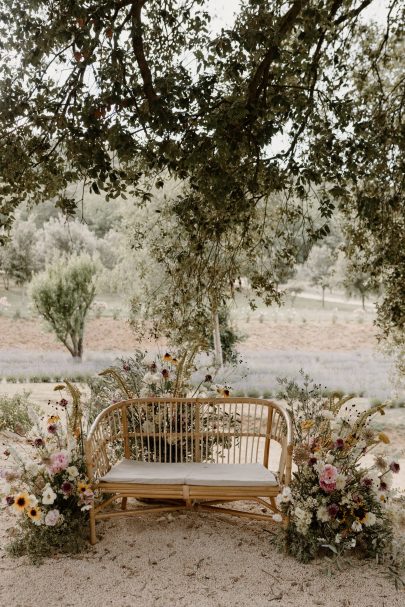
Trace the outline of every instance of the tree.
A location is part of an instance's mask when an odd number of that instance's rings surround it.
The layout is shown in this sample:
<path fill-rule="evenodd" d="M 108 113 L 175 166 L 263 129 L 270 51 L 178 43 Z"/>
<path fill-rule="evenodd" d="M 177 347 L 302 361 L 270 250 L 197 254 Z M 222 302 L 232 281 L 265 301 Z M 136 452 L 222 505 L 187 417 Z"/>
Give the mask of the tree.
<path fill-rule="evenodd" d="M 362 303 L 362 309 L 365 310 L 365 301 L 368 295 L 373 293 L 375 294 L 379 291 L 379 286 L 375 281 L 370 273 L 367 269 L 368 265 L 363 255 L 358 254 L 349 258 L 341 251 L 338 255 L 334 268 L 334 281 L 336 285 L 344 288 L 349 296 L 353 296 L 353 294 L 360 296 Z"/>
<path fill-rule="evenodd" d="M 252 288 L 269 302 L 280 298 L 272 268 L 260 262 L 268 244 L 260 227 L 263 207 L 270 208 L 282 193 L 285 220 L 293 208 L 302 230 L 314 242 L 328 233 L 328 222 L 338 205 L 348 213 L 356 212 L 361 233 L 372 233 L 376 247 L 388 251 L 392 236 L 383 237 L 383 231 L 404 211 L 403 188 L 404 131 L 401 126 L 405 84 L 399 67 L 403 53 L 402 30 L 405 8 L 401 0 L 390 0 L 386 27 L 366 26 L 361 18 L 372 0 L 243 0 L 233 26 L 211 35 L 205 0 L 120 0 L 86 1 L 0 0 L 0 32 L 2 43 L 0 74 L 0 123 L 2 131 L 0 162 L 0 218 L 6 230 L 11 224 L 14 209 L 23 198 L 33 202 L 54 197 L 56 204 L 68 214 L 74 214 L 83 197 L 67 193 L 71 184 L 81 184 L 80 190 L 104 191 L 107 201 L 130 192 L 146 203 L 151 196 L 144 175 L 161 187 L 163 170 L 188 183 L 171 209 L 182 234 L 187 256 L 178 256 L 178 273 L 193 267 L 201 307 L 213 295 L 210 277 L 219 266 L 216 291 L 226 294 L 241 272 L 235 262 L 241 250 L 257 261 Z M 404 323 L 404 309 L 398 306 L 391 276 L 405 274 L 403 258 L 393 254 L 378 258 L 378 267 L 387 283 L 384 310 L 379 321 L 389 328 Z M 315 232 L 305 211 L 305 200 L 316 191 L 322 224 Z M 277 236 L 280 257 L 291 260 L 288 241 L 281 227 Z"/>
<path fill-rule="evenodd" d="M 40 268 L 38 256 L 36 251 L 37 231 L 34 224 L 30 220 L 25 221 L 18 216 L 13 225 L 11 231 L 10 238 L 6 244 L 0 248 L 0 268 L 4 273 L 5 283 L 8 288 L 9 279 L 13 279 L 17 285 L 23 285 L 30 281 L 33 275 Z"/>
<path fill-rule="evenodd" d="M 30 286 L 32 300 L 38 312 L 49 324 L 58 339 L 69 351 L 74 358 L 81 359 L 83 352 L 83 339 L 86 316 L 93 301 L 96 292 L 95 281 L 97 270 L 95 262 L 86 254 L 60 260 L 43 272 L 35 276 Z"/>
<path fill-rule="evenodd" d="M 313 247 L 307 259 L 305 267 L 307 274 L 312 285 L 321 287 L 322 293 L 322 306 L 324 309 L 325 303 L 325 289 L 331 287 L 334 272 L 335 256 L 331 250 L 325 245 L 317 245 Z"/>

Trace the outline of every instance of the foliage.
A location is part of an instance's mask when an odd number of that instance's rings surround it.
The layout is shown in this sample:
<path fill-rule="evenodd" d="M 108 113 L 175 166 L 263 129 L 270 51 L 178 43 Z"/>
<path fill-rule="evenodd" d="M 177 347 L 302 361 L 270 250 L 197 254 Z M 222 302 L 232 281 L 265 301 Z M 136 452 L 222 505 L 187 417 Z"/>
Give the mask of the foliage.
<path fill-rule="evenodd" d="M 35 226 L 30 222 L 17 217 L 12 227 L 9 241 L 2 247 L 0 247 L 0 268 L 8 280 L 13 279 L 17 285 L 22 285 L 30 281 L 34 273 L 39 269 L 39 265 L 35 249 L 37 236 Z"/>
<path fill-rule="evenodd" d="M 391 490 L 392 474 L 399 472 L 399 464 L 381 455 L 376 455 L 373 466 L 363 467 L 362 458 L 380 443 L 389 443 L 389 439 L 384 432 L 377 433 L 369 423 L 371 417 L 378 413 L 384 414 L 383 408 L 379 406 L 363 411 L 351 401 L 351 397 L 325 400 L 318 385 L 311 385 L 309 377 L 304 375 L 302 386 L 286 379 L 280 380 L 282 390 L 279 396 L 286 400 L 292 418 L 294 434 L 294 461 L 297 467 L 289 487 L 285 487 L 277 500 L 278 506 L 288 518 L 284 539 L 285 549 L 300 560 L 306 562 L 314 558 L 322 547 L 340 555 L 355 547 L 367 556 L 383 555 L 392 542 L 392 526 L 387 506 L 395 493 Z"/>
<path fill-rule="evenodd" d="M 168 172 L 187 184 L 169 209 L 181 239 L 174 249 L 166 239 L 164 260 L 184 290 L 177 290 L 180 314 L 191 300 L 197 301 L 197 318 L 209 304 L 229 296 L 246 260 L 251 267 L 252 290 L 269 302 L 278 301 L 279 261 L 284 273 L 295 259 L 295 246 L 290 227 L 297 228 L 311 243 L 328 234 L 328 222 L 338 206 L 357 221 L 358 237 L 356 247 L 369 240 L 375 272 L 381 274 L 387 290 L 378 320 L 386 333 L 403 325 L 405 314 L 399 303 L 397 285 L 403 283 L 403 147 L 402 111 L 404 84 L 401 73 L 403 5 L 399 0 L 390 1 L 386 26 L 365 25 L 361 18 L 372 0 L 288 0 L 242 0 L 233 25 L 219 32 L 210 29 L 207 0 L 143 0 L 63 2 L 1 0 L 0 123 L 4 134 L 0 159 L 0 212 L 5 229 L 11 225 L 14 208 L 23 198 L 35 202 L 52 198 L 68 216 L 75 213 L 85 191 L 104 192 L 108 201 L 130 192 L 145 204 L 152 196 L 145 175 L 160 189 Z M 305 202 L 315 191 L 321 224 L 314 228 Z M 264 229 L 270 213 L 274 234 Z"/>
<path fill-rule="evenodd" d="M 84 547 L 84 528 L 87 517 L 87 512 L 93 505 L 94 496 L 86 477 L 82 441 L 78 419 L 74 388 L 66 384 L 72 396 L 72 405 L 62 398 L 59 402 L 59 407 L 66 410 L 66 420 L 62 421 L 59 415 L 52 415 L 44 424 L 34 411 L 30 411 L 33 427 L 27 438 L 28 451 L 24 453 L 11 447 L 8 450 L 9 460 L 5 468 L 1 470 L 1 478 L 8 483 L 5 490 L 4 507 L 16 515 L 16 529 L 13 534 L 8 550 L 13 556 L 28 555 L 34 563 L 55 552 L 77 552 Z"/>
<path fill-rule="evenodd" d="M 31 297 L 38 312 L 51 326 L 56 336 L 65 346 L 74 357 L 82 358 L 83 349 L 83 338 L 86 316 L 95 296 L 95 280 L 97 269 L 95 262 L 87 255 L 74 256 L 69 259 L 58 261 L 44 272 L 36 275 L 31 284 Z"/>
<path fill-rule="evenodd" d="M 367 261 L 364 253 L 357 251 L 347 258 L 343 252 L 339 252 L 334 267 L 335 272 L 334 279 L 334 283 L 344 288 L 346 292 L 349 296 L 356 295 L 361 297 L 363 311 L 365 308 L 365 301 L 367 296 L 373 293 L 377 293 L 380 286 L 369 270 Z"/>
<path fill-rule="evenodd" d="M 25 392 L 12 396 L 0 395 L 0 431 L 6 429 L 16 433 L 22 435 L 30 430 L 32 426 L 32 422 L 28 414 L 28 408 L 30 405 L 29 392 Z"/>
<path fill-rule="evenodd" d="M 320 286 L 322 290 L 322 304 L 324 308 L 324 299 L 325 289 L 331 287 L 333 278 L 334 270 L 335 256 L 331 250 L 324 244 L 322 245 L 318 245 L 313 247 L 310 252 L 306 262 L 306 269 L 310 279 L 311 285 Z"/>

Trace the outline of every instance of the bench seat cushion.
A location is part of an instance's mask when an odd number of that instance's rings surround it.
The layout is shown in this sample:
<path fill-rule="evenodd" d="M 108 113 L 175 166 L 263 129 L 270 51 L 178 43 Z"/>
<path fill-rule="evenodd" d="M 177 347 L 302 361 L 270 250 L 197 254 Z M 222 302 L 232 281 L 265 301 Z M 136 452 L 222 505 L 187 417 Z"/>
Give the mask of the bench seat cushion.
<path fill-rule="evenodd" d="M 190 463 L 155 463 L 139 462 L 126 459 L 114 465 L 108 473 L 101 478 L 101 482 L 114 483 L 157 484 L 222 486 L 274 486 L 278 484 L 275 475 L 261 464 L 257 463 L 243 464 Z"/>

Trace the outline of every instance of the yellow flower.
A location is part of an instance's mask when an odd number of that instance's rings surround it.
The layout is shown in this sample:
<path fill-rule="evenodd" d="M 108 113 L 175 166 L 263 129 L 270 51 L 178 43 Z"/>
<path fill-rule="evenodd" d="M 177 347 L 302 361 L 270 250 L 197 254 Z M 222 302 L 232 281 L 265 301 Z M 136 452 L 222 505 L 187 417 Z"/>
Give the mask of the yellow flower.
<path fill-rule="evenodd" d="M 312 420 L 311 420 L 308 419 L 301 422 L 301 429 L 304 430 L 308 430 L 312 428 L 315 422 Z"/>
<path fill-rule="evenodd" d="M 178 364 L 178 360 L 175 358 L 171 358 L 171 362 L 173 365 L 177 365 Z"/>
<path fill-rule="evenodd" d="M 384 443 L 385 444 L 390 444 L 390 438 L 383 432 L 382 432 L 378 434 L 378 437 L 379 441 Z"/>
<path fill-rule="evenodd" d="M 77 486 L 77 489 L 78 493 L 86 493 L 84 492 L 91 489 L 91 488 L 89 484 L 82 481 L 80 481 Z"/>
<path fill-rule="evenodd" d="M 37 524 L 41 521 L 42 515 L 40 508 L 37 507 L 37 506 L 33 506 L 28 508 L 27 514 L 30 519 L 35 523 Z"/>
<path fill-rule="evenodd" d="M 171 362 L 172 360 L 172 356 L 168 353 L 166 352 L 163 357 L 163 361 L 167 362 Z"/>
<path fill-rule="evenodd" d="M 48 425 L 51 424 L 55 424 L 59 422 L 60 421 L 60 417 L 57 415 L 53 415 L 48 418 Z"/>
<path fill-rule="evenodd" d="M 23 511 L 30 506 L 30 500 L 29 496 L 27 492 L 22 492 L 15 496 L 14 501 L 13 507 L 18 511 L 21 512 Z"/>

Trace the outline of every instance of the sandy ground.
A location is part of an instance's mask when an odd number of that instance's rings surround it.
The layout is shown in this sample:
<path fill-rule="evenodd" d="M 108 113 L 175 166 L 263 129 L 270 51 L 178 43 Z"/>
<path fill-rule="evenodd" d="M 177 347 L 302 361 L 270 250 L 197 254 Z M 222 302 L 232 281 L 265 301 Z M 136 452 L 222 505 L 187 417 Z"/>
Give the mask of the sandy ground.
<path fill-rule="evenodd" d="M 264 322 L 253 320 L 248 323 L 240 321 L 237 328 L 241 334 L 248 336 L 243 343 L 243 349 L 295 350 L 310 351 L 316 350 L 327 351 L 346 351 L 375 348 L 377 343 L 375 337 L 375 327 L 370 323 L 353 323 L 309 322 L 305 324 Z M 15 320 L 0 316 L 0 350 L 11 349 L 38 350 L 40 351 L 55 350 L 65 351 L 64 346 L 58 343 L 52 333 L 46 331 L 43 324 L 37 320 Z M 107 318 L 89 320 L 86 329 L 84 347 L 86 351 L 130 351 L 140 346 L 126 321 Z"/>
<path fill-rule="evenodd" d="M 9 607 L 24 607 L 28 605 L 43 605 L 47 607 L 142 607 L 229 607 L 267 607 L 273 605 L 301 607 L 323 606 L 328 607 L 399 607 L 404 604 L 404 593 L 395 590 L 393 583 L 386 578 L 384 569 L 372 563 L 355 561 L 344 566 L 343 572 L 335 571 L 329 576 L 326 561 L 303 565 L 279 553 L 272 543 L 272 535 L 263 524 L 255 522 L 235 522 L 229 518 L 199 514 L 179 515 L 171 517 L 152 518 L 146 517 L 110 522 L 103 527 L 103 536 L 97 545 L 78 557 L 65 557 L 48 559 L 39 567 L 29 566 L 23 558 L 12 562 L 0 552 L 0 604 Z M 7 521 L 2 516 L 1 528 L 7 527 Z"/>

